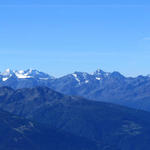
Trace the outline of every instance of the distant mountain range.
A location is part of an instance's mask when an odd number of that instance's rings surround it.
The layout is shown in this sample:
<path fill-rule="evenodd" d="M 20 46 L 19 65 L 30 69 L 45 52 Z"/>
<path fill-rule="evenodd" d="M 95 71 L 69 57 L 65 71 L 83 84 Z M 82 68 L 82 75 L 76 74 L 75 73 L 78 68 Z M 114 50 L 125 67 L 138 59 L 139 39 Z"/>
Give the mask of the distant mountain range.
<path fill-rule="evenodd" d="M 0 89 L 0 108 L 10 112 L 19 116 L 20 117 L 16 117 L 11 115 L 0 111 L 0 132 L 1 130 L 0 139 L 0 143 L 1 149 L 10 150 L 24 150 L 28 149 L 41 150 L 51 149 L 56 150 L 127 150 L 148 150 L 150 147 L 150 113 L 138 110 L 131 109 L 114 104 L 91 101 L 81 98 L 70 96 L 66 96 L 58 92 L 56 92 L 46 87 L 39 87 L 27 89 L 22 89 L 14 90 L 5 86 Z M 41 124 L 42 126 L 37 125 L 33 122 L 34 121 Z M 33 121 L 30 121 L 21 118 L 24 117 Z M 51 129 L 55 128 L 56 131 Z M 44 126 L 47 126 L 46 130 Z"/>
<path fill-rule="evenodd" d="M 99 69 L 97 70 L 92 74 L 87 73 L 83 72 L 75 72 L 71 74 L 59 78 L 55 78 L 45 73 L 36 70 L 32 70 L 30 69 L 25 71 L 19 70 L 21 71 L 13 71 L 9 69 L 8 68 L 5 72 L 0 74 L 0 86 L 8 86 L 14 89 L 29 88 L 37 87 L 39 86 L 43 86 L 48 87 L 52 89 L 67 95 L 80 96 L 89 99 L 99 101 L 109 102 L 123 105 L 135 108 L 142 109 L 149 111 L 150 111 L 150 76 L 139 76 L 134 78 L 132 77 L 126 77 L 119 73 L 120 72 L 116 72 L 108 73 L 110 72 L 105 72 Z"/>

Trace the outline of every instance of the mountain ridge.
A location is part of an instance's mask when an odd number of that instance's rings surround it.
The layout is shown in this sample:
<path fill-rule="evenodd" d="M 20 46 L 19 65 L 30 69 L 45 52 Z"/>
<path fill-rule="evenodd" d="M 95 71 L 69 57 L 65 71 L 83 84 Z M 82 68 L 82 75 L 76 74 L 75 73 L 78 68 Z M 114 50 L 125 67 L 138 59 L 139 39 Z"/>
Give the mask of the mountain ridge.
<path fill-rule="evenodd" d="M 25 73 L 30 73 L 28 72 L 33 73 L 34 71 L 34 73 L 36 72 L 37 74 L 42 73 L 46 75 L 48 75 L 52 78 L 54 79 L 56 78 L 60 78 L 65 76 L 67 75 L 63 75 L 59 77 L 55 77 L 52 75 L 50 75 L 50 74 L 43 71 L 40 71 L 36 69 L 32 69 L 20 70 L 15 70 L 8 68 L 2 72 L 0 72 L 0 75 L 7 75 L 11 73 L 18 73 L 23 75 Z M 75 71 L 72 73 L 69 74 L 79 73 L 83 73 L 83 74 L 85 73 L 91 75 L 102 75 L 107 76 L 113 73 L 118 73 L 122 76 L 126 77 L 127 78 L 136 78 L 140 76 L 146 77 L 150 77 L 150 74 L 144 75 L 141 74 L 133 77 L 134 76 L 126 76 L 122 74 L 117 71 L 110 72 L 106 72 L 99 68 L 93 72 L 89 73 L 90 72 Z M 26 77 L 21 77 L 24 78 Z"/>
<path fill-rule="evenodd" d="M 120 73 L 115 71 L 111 73 L 98 69 L 98 70 L 91 74 L 84 72 L 75 72 L 71 74 L 69 74 L 59 78 L 55 78 L 44 73 L 36 70 L 18 71 L 12 71 L 9 69 L 5 71 L 7 72 L 1 74 L 0 77 L 0 86 L 8 86 L 14 89 L 28 88 L 37 87 L 41 86 L 50 88 L 66 95 L 78 96 L 93 100 L 100 101 L 108 102 L 118 104 L 124 105 L 129 107 L 141 109 L 145 110 L 150 111 L 150 76 L 139 76 L 134 78 L 132 77 L 126 77 L 121 74 Z"/>

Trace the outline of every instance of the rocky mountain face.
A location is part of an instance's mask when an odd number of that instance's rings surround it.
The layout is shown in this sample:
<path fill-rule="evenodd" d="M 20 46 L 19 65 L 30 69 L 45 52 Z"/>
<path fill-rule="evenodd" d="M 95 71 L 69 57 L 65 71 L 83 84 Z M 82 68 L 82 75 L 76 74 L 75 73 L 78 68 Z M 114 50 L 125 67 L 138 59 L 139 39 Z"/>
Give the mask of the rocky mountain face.
<path fill-rule="evenodd" d="M 69 133 L 79 137 L 85 138 L 92 142 L 96 143 L 96 148 L 103 150 L 134 150 L 149 149 L 150 145 L 150 114 L 147 112 L 131 109 L 121 106 L 113 104 L 86 100 L 82 98 L 70 96 L 66 96 L 60 93 L 45 87 L 39 87 L 35 88 L 14 90 L 8 87 L 0 88 L 0 108 L 22 117 L 25 117 L 29 119 L 47 126 L 50 128 L 56 128 L 57 130 Z M 94 147 L 89 147 L 88 145 L 86 146 L 92 149 Z M 84 150 L 88 149 L 83 147 L 82 149 Z M 72 148 L 70 149 L 67 150 L 73 150 Z"/>
<path fill-rule="evenodd" d="M 66 95 L 79 96 L 89 99 L 99 101 L 110 102 L 112 103 L 124 105 L 130 107 L 150 111 L 150 77 L 148 76 L 140 76 L 133 78 L 124 76 L 118 72 L 114 72 L 110 73 L 109 72 L 105 72 L 99 69 L 93 73 L 91 74 L 83 72 L 75 72 L 71 74 L 59 78 L 55 78 L 44 73 L 36 70 L 18 71 L 12 71 L 8 69 L 3 73 L 1 73 L 0 78 L 0 86 L 8 86 L 15 89 L 28 88 L 43 86 L 48 87 L 54 90 L 62 93 Z"/>
<path fill-rule="evenodd" d="M 97 70 L 94 74 L 90 74 L 78 72 L 56 79 L 55 80 L 51 82 L 50 87 L 53 89 L 65 94 L 70 95 L 81 96 L 86 98 L 92 100 L 107 102 L 124 105 L 130 107 L 150 111 L 150 77 L 148 76 L 139 76 L 135 78 L 127 77 L 125 77 L 118 72 L 108 73 L 105 72 L 100 70 Z"/>

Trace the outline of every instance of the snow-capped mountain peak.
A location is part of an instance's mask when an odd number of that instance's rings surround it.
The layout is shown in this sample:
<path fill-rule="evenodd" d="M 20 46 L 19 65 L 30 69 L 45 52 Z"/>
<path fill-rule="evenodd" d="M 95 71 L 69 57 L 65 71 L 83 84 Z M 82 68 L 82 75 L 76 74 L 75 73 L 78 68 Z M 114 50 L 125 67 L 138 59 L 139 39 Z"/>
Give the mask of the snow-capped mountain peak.
<path fill-rule="evenodd" d="M 104 70 L 98 69 L 92 74 L 95 75 L 99 75 L 106 74 L 106 72 L 102 71 Z"/>
<path fill-rule="evenodd" d="M 24 70 L 19 70 L 18 73 L 23 74 L 24 72 Z"/>
<path fill-rule="evenodd" d="M 100 74 L 105 72 L 99 68 L 93 73 L 96 74 Z"/>
<path fill-rule="evenodd" d="M 53 79 L 55 78 L 46 73 L 41 72 L 37 70 L 36 70 L 29 69 L 25 71 L 26 72 L 24 73 L 32 78 L 37 78 L 43 80 Z"/>
<path fill-rule="evenodd" d="M 85 84 L 89 83 L 91 76 L 91 75 L 85 72 L 74 72 L 72 75 L 76 81 L 77 81 L 79 85 L 84 84 Z"/>
<path fill-rule="evenodd" d="M 6 81 L 7 80 L 13 75 L 13 71 L 9 69 L 7 69 L 2 73 L 0 74 L 2 81 Z"/>
<path fill-rule="evenodd" d="M 7 69 L 2 73 L 0 74 L 1 78 L 2 81 L 6 81 L 12 77 L 14 77 L 20 79 L 26 79 L 33 78 L 39 80 L 43 80 L 54 79 L 54 77 L 48 75 L 48 74 L 41 72 L 37 70 L 27 69 L 29 70 L 15 70 Z"/>
<path fill-rule="evenodd" d="M 4 76 L 8 76 L 14 73 L 13 72 L 12 70 L 8 68 L 9 69 L 7 69 L 1 74 Z"/>
<path fill-rule="evenodd" d="M 79 84 L 81 84 L 81 83 L 80 79 L 79 79 L 77 74 L 75 73 L 72 74 L 72 75 Z"/>
<path fill-rule="evenodd" d="M 29 73 L 27 73 L 23 70 L 18 70 L 20 71 L 15 71 L 15 76 L 16 74 L 17 78 L 25 79 L 26 78 L 30 78 L 32 77 L 27 74 Z"/>
<path fill-rule="evenodd" d="M 102 71 L 104 70 L 98 69 L 91 75 L 94 75 L 95 76 L 97 80 L 101 80 L 103 78 L 107 77 L 112 73 L 106 72 Z"/>

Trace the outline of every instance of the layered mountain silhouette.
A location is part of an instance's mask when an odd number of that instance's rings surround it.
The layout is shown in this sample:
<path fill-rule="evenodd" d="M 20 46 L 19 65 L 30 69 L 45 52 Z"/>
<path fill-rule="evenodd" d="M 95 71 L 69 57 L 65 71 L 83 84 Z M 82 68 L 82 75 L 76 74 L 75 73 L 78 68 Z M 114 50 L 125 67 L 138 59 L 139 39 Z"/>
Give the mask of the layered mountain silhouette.
<path fill-rule="evenodd" d="M 0 74 L 0 86 L 8 86 L 14 89 L 29 88 L 37 87 L 39 86 L 43 86 L 48 87 L 54 90 L 62 93 L 68 95 L 77 96 L 81 96 L 87 99 L 90 99 L 98 101 L 110 102 L 112 103 L 119 104 L 131 107 L 133 108 L 142 109 L 149 111 L 150 111 L 150 77 L 148 76 L 139 76 L 134 78 L 130 77 L 126 77 L 119 73 L 120 72 L 116 72 L 108 73 L 110 72 L 105 72 L 99 69 L 92 74 L 81 72 L 75 72 L 71 74 L 59 78 L 55 78 L 45 73 L 36 70 L 32 70 L 30 69 L 25 71 L 19 70 L 21 71 L 12 71 L 8 68 L 5 72 Z"/>
<path fill-rule="evenodd" d="M 0 89 L 0 108 L 6 111 L 8 111 L 21 117 L 24 117 L 47 126 L 50 128 L 55 128 L 59 131 L 66 132 L 74 135 L 81 138 L 85 138 L 97 144 L 94 150 L 97 148 L 103 150 L 137 150 L 146 149 L 146 150 L 150 148 L 150 113 L 138 110 L 136 110 L 113 104 L 93 101 L 87 100 L 83 98 L 71 96 L 66 96 L 58 92 L 56 92 L 46 87 L 39 87 L 27 89 L 22 89 L 14 90 L 5 86 Z M 83 150 L 87 150 L 84 144 L 81 145 Z M 68 150 L 72 150 L 74 149 L 69 147 Z M 92 147 L 86 146 L 92 149 L 94 145 L 94 143 Z M 71 146 L 75 149 L 74 145 Z M 75 139 L 70 139 L 71 141 Z"/>

